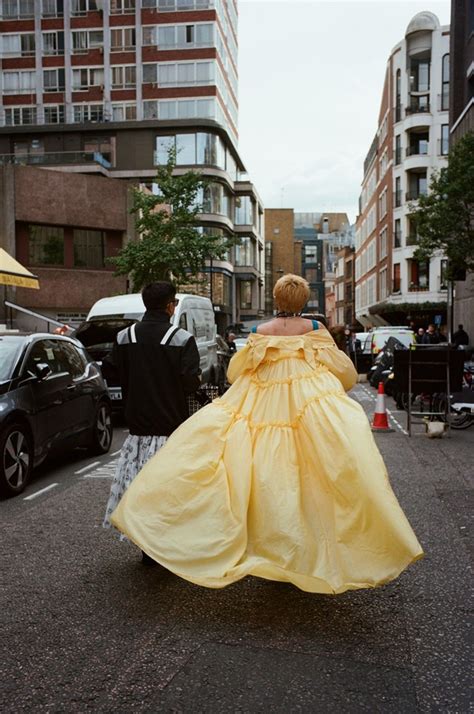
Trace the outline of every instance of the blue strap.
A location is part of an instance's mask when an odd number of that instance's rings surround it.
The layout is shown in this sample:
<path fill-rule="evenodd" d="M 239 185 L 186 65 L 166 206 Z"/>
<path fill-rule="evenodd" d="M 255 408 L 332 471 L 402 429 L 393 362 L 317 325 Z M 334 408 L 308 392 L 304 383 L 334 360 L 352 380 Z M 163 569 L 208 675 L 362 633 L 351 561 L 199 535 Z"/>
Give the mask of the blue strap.
<path fill-rule="evenodd" d="M 257 326 L 255 326 L 251 328 L 251 332 L 254 333 L 258 332 L 257 331 Z"/>
<path fill-rule="evenodd" d="M 319 325 L 317 321 L 316 320 L 312 320 L 313 330 L 317 330 L 319 329 Z"/>

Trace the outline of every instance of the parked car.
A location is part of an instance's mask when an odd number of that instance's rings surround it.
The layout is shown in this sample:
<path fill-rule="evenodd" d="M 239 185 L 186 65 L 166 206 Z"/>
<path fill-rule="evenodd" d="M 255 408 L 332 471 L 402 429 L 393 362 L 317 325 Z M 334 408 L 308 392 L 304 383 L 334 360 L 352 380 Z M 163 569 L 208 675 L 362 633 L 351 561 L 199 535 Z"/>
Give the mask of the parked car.
<path fill-rule="evenodd" d="M 389 338 L 393 337 L 400 341 L 406 348 L 410 348 L 410 346 L 416 344 L 415 333 L 409 328 L 401 326 L 385 326 L 376 328 L 370 333 L 371 337 L 371 350 L 372 356 L 376 356 L 384 347 Z"/>
<path fill-rule="evenodd" d="M 0 333 L 0 492 L 10 497 L 23 491 L 35 467 L 53 450 L 59 447 L 87 446 L 95 455 L 109 452 L 112 439 L 111 407 L 106 385 L 98 367 L 91 359 L 83 347 L 68 337 L 36 333 Z"/>
<path fill-rule="evenodd" d="M 101 299 L 94 304 L 85 320 L 72 335 L 86 347 L 89 354 L 101 365 L 103 360 L 112 350 L 117 333 L 136 322 L 141 320 L 145 312 L 145 307 L 140 293 L 120 295 Z M 176 298 L 178 302 L 175 312 L 171 320 L 171 324 L 185 329 L 194 335 L 199 352 L 203 383 L 217 385 L 219 380 L 219 362 L 215 320 L 212 302 L 207 298 L 193 295 L 177 293 Z M 114 409 L 122 409 L 122 393 L 117 374 L 108 365 L 106 376 L 110 396 Z"/>

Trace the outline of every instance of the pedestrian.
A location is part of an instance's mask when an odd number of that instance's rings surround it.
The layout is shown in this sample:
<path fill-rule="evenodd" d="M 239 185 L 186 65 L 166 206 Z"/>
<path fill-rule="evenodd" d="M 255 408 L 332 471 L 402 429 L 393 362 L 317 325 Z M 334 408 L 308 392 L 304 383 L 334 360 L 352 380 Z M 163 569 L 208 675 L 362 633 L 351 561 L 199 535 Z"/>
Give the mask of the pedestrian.
<path fill-rule="evenodd" d="M 453 343 L 457 348 L 467 346 L 469 345 L 469 338 L 468 334 L 464 329 L 462 324 L 460 324 L 457 331 L 453 335 L 452 339 Z"/>
<path fill-rule="evenodd" d="M 202 586 L 219 589 L 248 575 L 291 583 L 308 592 L 334 594 L 350 589 L 375 587 L 393 579 L 412 562 L 422 556 L 422 550 L 393 493 L 363 408 L 345 393 L 357 382 L 357 374 L 348 356 L 336 346 L 328 331 L 317 322 L 299 316 L 311 293 L 305 279 L 287 273 L 273 287 L 278 316 L 252 330 L 246 344 L 233 358 L 229 367 L 230 390 L 186 421 L 157 455 L 151 459 L 131 485 L 112 516 L 112 523 L 159 563 L 181 577 Z"/>
<path fill-rule="evenodd" d="M 424 344 L 423 340 L 425 332 L 425 331 L 423 327 L 419 327 L 415 338 L 417 344 Z"/>
<path fill-rule="evenodd" d="M 428 328 L 423 336 L 423 340 L 422 344 L 440 344 L 440 338 L 438 333 L 434 324 L 429 324 Z"/>
<path fill-rule="evenodd" d="M 230 354 L 234 354 L 237 350 L 237 348 L 235 342 L 236 335 L 232 332 L 229 332 L 226 337 L 226 343 Z"/>
<path fill-rule="evenodd" d="M 110 528 L 110 517 L 124 493 L 142 467 L 164 444 L 177 427 L 189 417 L 187 395 L 196 391 L 200 384 L 200 358 L 194 337 L 184 329 L 173 327 L 170 322 L 177 304 L 175 287 L 168 281 L 159 281 L 146 286 L 141 293 L 146 310 L 141 322 L 134 324 L 118 333 L 110 360 L 111 365 L 118 370 L 123 397 L 125 419 L 130 432 L 122 447 L 105 514 L 104 527 Z M 144 563 L 149 561 L 144 554 Z"/>

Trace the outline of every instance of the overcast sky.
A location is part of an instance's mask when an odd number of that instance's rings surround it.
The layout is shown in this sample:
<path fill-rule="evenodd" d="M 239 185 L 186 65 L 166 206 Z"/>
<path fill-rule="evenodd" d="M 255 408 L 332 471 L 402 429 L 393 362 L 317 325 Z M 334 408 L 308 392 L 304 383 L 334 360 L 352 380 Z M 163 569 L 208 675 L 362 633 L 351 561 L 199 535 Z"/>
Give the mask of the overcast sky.
<path fill-rule="evenodd" d="M 240 153 L 266 208 L 293 208 L 297 211 L 346 211 L 352 223 L 356 217 L 363 162 L 375 134 L 387 59 L 391 50 L 404 36 L 408 23 L 417 12 L 428 10 L 435 13 L 442 24 L 450 24 L 450 0 L 419 2 L 408 0 L 375 0 L 363 2 L 356 0 L 305 1 L 240 0 L 239 37 L 239 55 Z"/>

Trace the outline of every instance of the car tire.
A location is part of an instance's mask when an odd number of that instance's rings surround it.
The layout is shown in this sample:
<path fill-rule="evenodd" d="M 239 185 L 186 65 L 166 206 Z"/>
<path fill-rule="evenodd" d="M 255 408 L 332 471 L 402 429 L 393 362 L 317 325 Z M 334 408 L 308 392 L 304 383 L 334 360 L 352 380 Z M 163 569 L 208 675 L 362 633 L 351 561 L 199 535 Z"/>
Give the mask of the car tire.
<path fill-rule="evenodd" d="M 20 422 L 15 422 L 6 425 L 0 436 L 0 493 L 4 496 L 10 497 L 20 494 L 25 488 L 32 473 L 34 454 L 32 439 L 28 429 Z"/>
<path fill-rule="evenodd" d="M 95 416 L 90 445 L 90 450 L 92 454 L 97 455 L 105 454 L 109 452 L 111 446 L 113 434 L 112 415 L 112 409 L 108 402 L 102 400 L 97 406 Z"/>

